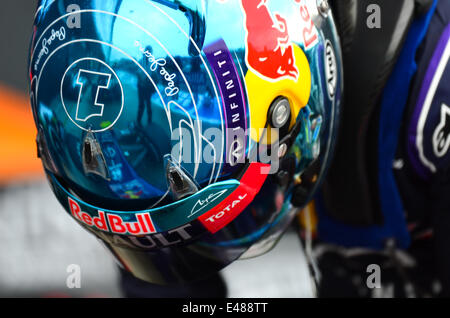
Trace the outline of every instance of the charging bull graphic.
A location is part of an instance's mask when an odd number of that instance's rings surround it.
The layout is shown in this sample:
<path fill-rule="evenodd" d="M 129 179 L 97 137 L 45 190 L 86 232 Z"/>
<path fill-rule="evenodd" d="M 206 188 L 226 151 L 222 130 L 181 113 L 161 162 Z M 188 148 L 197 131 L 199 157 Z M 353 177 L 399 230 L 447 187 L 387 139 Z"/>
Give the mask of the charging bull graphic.
<path fill-rule="evenodd" d="M 311 70 L 305 51 L 314 47 L 316 42 L 303 40 L 304 50 L 289 32 L 288 26 L 284 16 L 279 12 L 271 11 L 270 5 L 277 6 L 286 10 L 292 10 L 292 14 L 297 15 L 296 25 L 300 34 L 306 33 L 302 32 L 302 28 L 314 35 L 315 29 L 304 0 L 293 0 L 283 2 L 284 6 L 280 6 L 281 1 L 273 1 L 269 6 L 269 0 L 241 0 L 241 6 L 244 18 L 244 27 L 246 31 L 246 53 L 245 57 L 248 70 L 245 79 L 248 95 L 250 115 L 250 124 L 252 128 L 251 137 L 254 141 L 265 143 L 270 141 L 260 139 L 265 135 L 260 133 L 267 125 L 268 111 L 272 101 L 282 95 L 290 101 L 291 115 L 290 128 L 294 125 L 301 109 L 307 105 L 311 91 Z"/>
<path fill-rule="evenodd" d="M 285 78 L 291 78 L 296 81 L 299 75 L 299 71 L 296 65 L 293 45 L 291 44 L 286 21 L 281 15 L 277 13 L 271 14 L 267 5 L 269 0 L 242 0 L 242 4 L 245 14 L 245 25 L 247 33 L 247 50 L 246 61 L 248 66 L 255 72 L 269 80 L 276 81 Z"/>

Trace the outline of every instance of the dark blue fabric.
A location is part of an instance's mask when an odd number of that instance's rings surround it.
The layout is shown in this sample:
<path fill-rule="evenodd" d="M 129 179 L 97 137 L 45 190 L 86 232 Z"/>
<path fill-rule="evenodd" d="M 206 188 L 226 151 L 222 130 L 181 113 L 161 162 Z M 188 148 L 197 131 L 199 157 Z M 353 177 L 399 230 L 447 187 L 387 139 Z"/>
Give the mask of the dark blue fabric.
<path fill-rule="evenodd" d="M 379 249 L 383 248 L 385 240 L 389 238 L 395 238 L 399 247 L 406 248 L 410 245 L 410 237 L 407 229 L 403 206 L 394 176 L 392 166 L 395 158 L 402 118 L 409 94 L 410 83 L 417 70 L 417 65 L 415 59 L 416 52 L 425 36 L 436 7 L 438 0 L 435 0 L 431 8 L 427 14 L 414 21 L 410 29 L 397 63 L 388 81 L 383 93 L 381 105 L 379 127 L 379 147 L 378 151 L 379 173 L 379 185 L 380 203 L 384 221 L 383 226 L 355 227 L 337 222 L 327 216 L 320 193 L 316 205 L 320 220 L 318 228 L 320 238 L 324 241 L 349 247 L 358 246 Z"/>

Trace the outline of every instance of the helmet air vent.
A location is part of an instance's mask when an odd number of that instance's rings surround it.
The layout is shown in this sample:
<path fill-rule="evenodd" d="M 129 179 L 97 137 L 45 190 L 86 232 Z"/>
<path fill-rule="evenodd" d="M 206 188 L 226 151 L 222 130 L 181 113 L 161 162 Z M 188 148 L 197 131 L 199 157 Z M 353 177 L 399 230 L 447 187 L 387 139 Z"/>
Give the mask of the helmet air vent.
<path fill-rule="evenodd" d="M 172 194 L 175 200 L 179 200 L 198 192 L 198 188 L 196 184 L 180 166 L 175 164 L 172 160 L 168 159 L 166 167 L 166 175 L 169 187 Z"/>
<path fill-rule="evenodd" d="M 95 174 L 103 178 L 108 181 L 110 180 L 109 173 L 102 150 L 92 131 L 89 131 L 86 135 L 83 141 L 82 150 L 82 162 L 85 174 L 89 174 L 90 173 Z"/>

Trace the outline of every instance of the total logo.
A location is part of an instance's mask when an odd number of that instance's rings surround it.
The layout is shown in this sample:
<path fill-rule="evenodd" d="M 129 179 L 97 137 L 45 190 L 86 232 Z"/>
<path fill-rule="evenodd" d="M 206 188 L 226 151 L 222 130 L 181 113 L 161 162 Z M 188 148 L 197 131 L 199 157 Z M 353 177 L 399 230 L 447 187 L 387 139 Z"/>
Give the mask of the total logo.
<path fill-rule="evenodd" d="M 227 225 L 233 220 L 249 205 L 252 200 L 249 194 L 242 189 L 238 189 L 231 194 L 229 198 L 223 202 L 217 207 L 208 213 L 203 215 L 199 218 L 200 222 L 212 233 L 215 233 Z"/>
<path fill-rule="evenodd" d="M 267 164 L 257 163 L 252 163 L 240 181 L 241 182 L 240 186 L 231 193 L 228 197 L 215 207 L 208 212 L 201 215 L 198 219 L 209 232 L 214 234 L 226 226 L 242 213 L 247 206 L 251 203 L 262 187 L 268 175 L 261 172 L 271 167 Z"/>
<path fill-rule="evenodd" d="M 98 211 L 98 217 L 93 217 L 87 213 L 82 211 L 80 205 L 75 201 L 69 197 L 68 201 L 71 214 L 75 219 L 90 227 L 106 232 L 109 232 L 114 234 L 131 235 L 138 236 L 152 234 L 156 232 L 155 227 L 148 212 L 136 214 L 136 221 L 125 221 L 124 218 L 116 214 L 112 214 L 102 211 Z"/>

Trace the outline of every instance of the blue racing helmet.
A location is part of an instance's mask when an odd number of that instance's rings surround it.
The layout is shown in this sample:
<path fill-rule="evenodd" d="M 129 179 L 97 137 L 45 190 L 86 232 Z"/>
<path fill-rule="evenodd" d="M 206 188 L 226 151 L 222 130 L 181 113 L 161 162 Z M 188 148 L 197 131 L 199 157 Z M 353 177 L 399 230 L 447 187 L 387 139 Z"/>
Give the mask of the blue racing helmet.
<path fill-rule="evenodd" d="M 38 150 L 51 186 L 59 201 L 74 219 L 103 242 L 124 268 L 140 279 L 159 284 L 168 284 L 196 280 L 218 271 L 238 258 L 254 256 L 268 250 L 274 245 L 300 208 L 308 202 L 324 176 L 332 151 L 338 120 L 342 89 L 342 68 L 339 42 L 332 15 L 326 1 L 306 0 L 271 1 L 267 0 L 110 0 L 40 0 L 36 13 L 29 59 L 30 93 L 33 112 L 38 131 L 37 140 Z"/>

